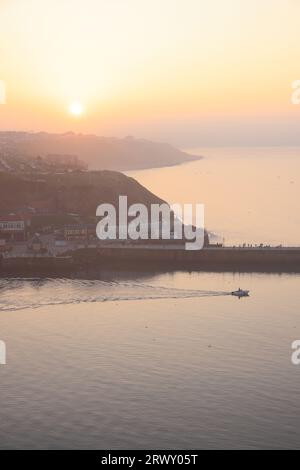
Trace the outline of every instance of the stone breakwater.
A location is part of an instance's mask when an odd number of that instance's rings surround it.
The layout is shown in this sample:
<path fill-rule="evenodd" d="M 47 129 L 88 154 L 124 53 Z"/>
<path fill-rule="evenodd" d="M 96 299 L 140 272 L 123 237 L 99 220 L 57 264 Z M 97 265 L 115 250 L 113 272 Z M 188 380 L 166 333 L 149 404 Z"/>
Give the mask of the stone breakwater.
<path fill-rule="evenodd" d="M 300 272 L 300 248 L 239 248 L 229 247 L 207 248 L 197 251 L 188 251 L 180 247 L 175 248 L 147 246 L 132 247 L 128 246 L 107 246 L 94 248 L 84 248 L 69 252 L 63 257 L 58 258 L 44 257 L 37 258 L 33 257 L 10 257 L 0 259 L 0 270 L 2 274 L 9 272 L 49 272 L 53 270 L 59 273 L 76 270 L 87 267 L 123 269 L 139 269 L 147 271 L 159 269 L 165 270 L 196 270 L 219 271 L 228 271 L 295 272 Z"/>

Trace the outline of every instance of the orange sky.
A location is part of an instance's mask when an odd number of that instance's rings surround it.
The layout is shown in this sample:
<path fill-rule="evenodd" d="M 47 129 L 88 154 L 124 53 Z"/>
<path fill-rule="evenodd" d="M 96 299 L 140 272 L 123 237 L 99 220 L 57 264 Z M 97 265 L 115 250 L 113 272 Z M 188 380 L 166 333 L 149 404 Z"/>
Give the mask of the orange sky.
<path fill-rule="evenodd" d="M 130 134 L 173 142 L 178 145 L 255 144 L 297 143 L 300 123 L 300 107 L 291 105 L 291 83 L 300 77 L 300 35 L 299 30 L 300 2 L 295 0 L 111 0 L 0 0 L 0 79 L 5 80 L 7 91 L 7 104 L 0 107 L 0 129 L 45 130 L 62 132 L 70 130 L 109 135 Z M 74 101 L 81 103 L 83 114 L 76 117 L 68 111 Z"/>

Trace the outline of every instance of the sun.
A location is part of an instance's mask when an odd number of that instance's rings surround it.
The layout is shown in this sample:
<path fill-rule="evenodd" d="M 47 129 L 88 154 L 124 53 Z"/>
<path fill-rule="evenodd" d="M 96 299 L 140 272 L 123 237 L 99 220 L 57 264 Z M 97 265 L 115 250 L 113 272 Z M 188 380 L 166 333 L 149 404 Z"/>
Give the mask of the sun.
<path fill-rule="evenodd" d="M 83 112 L 83 107 L 81 103 L 77 101 L 75 101 L 71 103 L 69 107 L 69 111 L 72 115 L 77 116 L 81 116 Z"/>

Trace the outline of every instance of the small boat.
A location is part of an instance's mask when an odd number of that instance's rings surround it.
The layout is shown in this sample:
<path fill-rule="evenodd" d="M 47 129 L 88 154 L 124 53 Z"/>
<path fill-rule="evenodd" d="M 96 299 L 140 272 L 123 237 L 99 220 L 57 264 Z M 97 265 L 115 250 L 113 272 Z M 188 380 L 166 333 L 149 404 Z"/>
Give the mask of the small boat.
<path fill-rule="evenodd" d="M 246 290 L 243 290 L 239 288 L 237 291 L 235 291 L 231 292 L 231 295 L 241 298 L 242 297 L 248 297 L 250 291 Z"/>

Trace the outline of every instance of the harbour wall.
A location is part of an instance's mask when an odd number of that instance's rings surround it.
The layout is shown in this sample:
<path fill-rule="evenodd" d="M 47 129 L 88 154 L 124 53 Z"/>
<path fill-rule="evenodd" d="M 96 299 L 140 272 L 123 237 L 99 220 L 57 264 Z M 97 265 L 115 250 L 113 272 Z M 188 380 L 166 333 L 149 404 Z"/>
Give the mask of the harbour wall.
<path fill-rule="evenodd" d="M 207 248 L 197 251 L 189 251 L 182 249 L 162 249 L 141 247 L 137 248 L 119 247 L 106 247 L 96 249 L 93 253 L 86 250 L 80 250 L 74 254 L 74 260 L 77 265 L 86 264 L 98 264 L 103 266 L 138 267 L 146 270 L 152 267 L 158 267 L 174 269 L 180 269 L 214 270 L 221 271 L 226 270 L 249 271 L 253 270 L 264 271 L 277 271 L 300 272 L 300 248 Z"/>
<path fill-rule="evenodd" d="M 14 256 L 0 259 L 0 273 L 18 272 L 20 274 L 27 272 L 35 273 L 46 272 L 55 272 L 62 275 L 66 272 L 89 268 L 104 269 L 124 269 L 128 270 L 135 269 L 147 271 L 156 270 L 197 270 L 210 271 L 269 272 L 291 272 L 300 273 L 300 248 L 239 248 L 229 247 L 207 248 L 197 251 L 187 251 L 182 248 L 133 247 L 107 247 L 85 248 L 67 252 L 64 257 L 23 257 Z"/>

